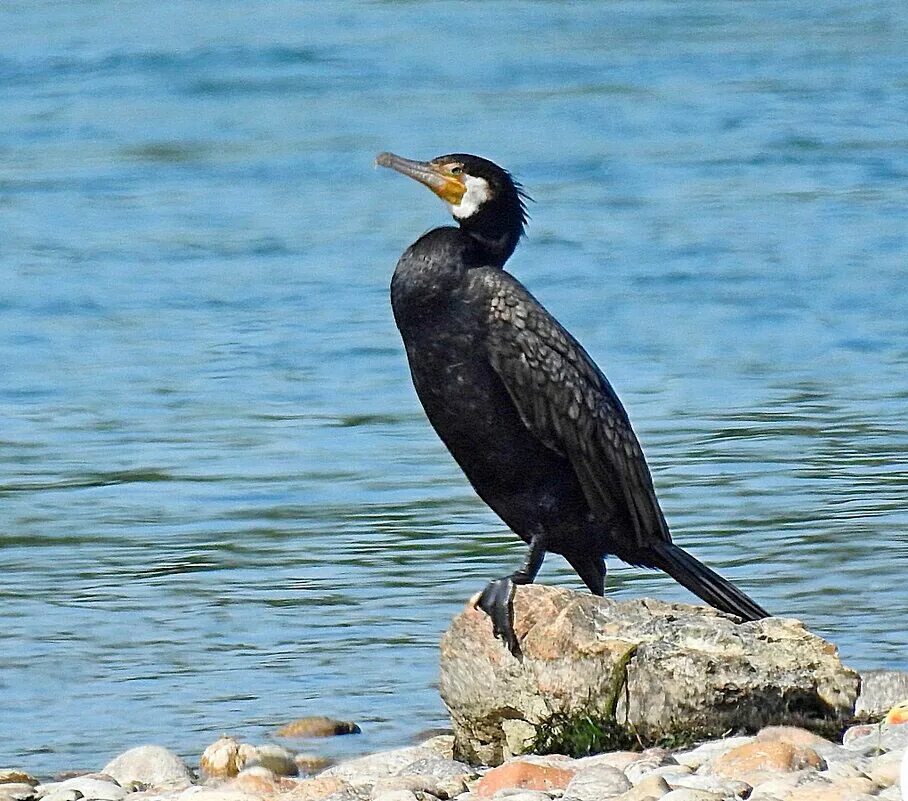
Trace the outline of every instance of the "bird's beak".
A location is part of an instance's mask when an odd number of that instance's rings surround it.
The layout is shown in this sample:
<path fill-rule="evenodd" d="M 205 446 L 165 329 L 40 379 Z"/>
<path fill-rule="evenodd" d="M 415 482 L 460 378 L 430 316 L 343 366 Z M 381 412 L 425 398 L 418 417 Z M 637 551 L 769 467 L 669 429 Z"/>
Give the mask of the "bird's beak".
<path fill-rule="evenodd" d="M 376 157 L 375 162 L 377 166 L 390 168 L 425 185 L 446 202 L 453 205 L 458 205 L 466 192 L 466 186 L 460 177 L 449 174 L 443 165 L 432 162 L 423 162 L 407 159 L 388 152 L 382 152 Z"/>

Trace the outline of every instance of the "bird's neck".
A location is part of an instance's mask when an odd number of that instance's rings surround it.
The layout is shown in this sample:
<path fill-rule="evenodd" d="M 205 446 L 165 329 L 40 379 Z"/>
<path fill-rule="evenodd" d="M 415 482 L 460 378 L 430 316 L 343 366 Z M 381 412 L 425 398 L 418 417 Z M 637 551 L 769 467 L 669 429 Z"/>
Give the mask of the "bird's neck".
<path fill-rule="evenodd" d="M 486 229 L 477 227 L 462 225 L 461 230 L 474 244 L 475 252 L 483 264 L 489 266 L 503 267 L 516 248 L 520 234 L 492 227 Z"/>

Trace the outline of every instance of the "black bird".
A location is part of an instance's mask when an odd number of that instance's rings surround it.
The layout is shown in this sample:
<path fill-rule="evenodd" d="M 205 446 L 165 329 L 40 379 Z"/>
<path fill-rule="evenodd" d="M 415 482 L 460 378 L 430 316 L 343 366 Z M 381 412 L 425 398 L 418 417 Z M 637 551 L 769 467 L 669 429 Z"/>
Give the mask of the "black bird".
<path fill-rule="evenodd" d="M 712 606 L 751 621 L 769 614 L 737 588 L 673 543 L 645 459 L 624 409 L 608 380 L 582 347 L 518 280 L 503 269 L 525 231 L 527 197 L 508 172 L 482 157 L 452 153 L 424 163 L 381 152 L 375 162 L 419 181 L 445 201 L 459 226 L 438 227 L 422 236 L 400 257 L 391 282 L 392 309 L 405 346 L 415 388 L 429 420 L 480 497 L 530 547 L 525 562 L 514 574 L 489 582 L 476 604 L 491 617 L 494 631 L 516 655 L 520 651 L 513 628 L 512 603 L 515 585 L 532 583 L 548 551 L 563 555 L 593 594 L 603 595 L 607 553 L 634 565 L 661 569 Z"/>

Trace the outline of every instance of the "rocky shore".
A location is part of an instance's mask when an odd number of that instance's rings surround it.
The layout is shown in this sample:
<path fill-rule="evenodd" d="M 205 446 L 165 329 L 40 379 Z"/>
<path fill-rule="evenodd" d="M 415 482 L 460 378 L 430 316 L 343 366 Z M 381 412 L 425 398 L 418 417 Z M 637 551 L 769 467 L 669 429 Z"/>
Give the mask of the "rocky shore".
<path fill-rule="evenodd" d="M 554 588 L 523 587 L 515 597 L 515 627 L 522 652 L 515 658 L 492 634 L 488 618 L 468 603 L 442 639 L 440 691 L 451 715 L 453 730 L 411 746 L 329 764 L 312 744 L 319 738 L 360 733 L 357 724 L 317 716 L 289 722 L 274 730 L 274 738 L 307 746 L 297 752 L 275 742 L 255 744 L 225 736 L 211 744 L 192 767 L 168 748 L 151 744 L 123 752 L 94 773 L 45 780 L 14 769 L 0 769 L 0 801 L 435 801 L 784 801 L 908 801 L 908 724 L 908 675 L 887 670 L 859 674 L 840 663 L 836 647 L 807 631 L 797 620 L 767 619 L 743 624 L 714 610 L 642 599 L 623 603 Z"/>
<path fill-rule="evenodd" d="M 472 766 L 453 759 L 454 737 L 439 735 L 416 745 L 349 760 L 329 767 L 313 764 L 312 758 L 276 745 L 250 745 L 225 736 L 210 746 L 201 757 L 198 773 L 172 752 L 160 746 L 141 746 L 118 756 L 96 773 L 45 782 L 16 770 L 0 770 L 0 801 L 255 801 L 501 801 L 613 801 L 737 801 L 867 801 L 871 799 L 902 800 L 898 774 L 908 743 L 908 721 L 851 726 L 839 743 L 797 727 L 766 727 L 754 736 L 720 738 L 679 750 L 652 748 L 637 752 L 621 750 L 577 758 L 559 755 L 515 757 L 494 768 Z"/>

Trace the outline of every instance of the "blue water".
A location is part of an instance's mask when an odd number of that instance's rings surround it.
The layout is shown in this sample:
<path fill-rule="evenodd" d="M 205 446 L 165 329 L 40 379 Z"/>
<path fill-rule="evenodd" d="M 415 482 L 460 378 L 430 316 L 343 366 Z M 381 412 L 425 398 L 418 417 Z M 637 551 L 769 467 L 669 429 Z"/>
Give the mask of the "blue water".
<path fill-rule="evenodd" d="M 323 713 L 359 722 L 365 734 L 315 747 L 336 755 L 399 745 L 446 719 L 435 689 L 438 639 L 450 618 L 487 579 L 515 568 L 523 549 L 472 493 L 420 414 L 389 309 L 386 287 L 397 256 L 420 232 L 446 221 L 445 209 L 423 188 L 371 165 L 374 154 L 387 148 L 419 159 L 457 150 L 485 154 L 514 171 L 535 198 L 530 232 L 510 266 L 586 345 L 619 390 L 644 444 L 674 537 L 778 614 L 796 617 L 838 644 L 848 664 L 908 669 L 908 422 L 908 6 L 902 2 L 329 3 L 247 2 L 94 2 L 6 2 L 0 12 L 0 763 L 46 774 L 66 768 L 96 768 L 130 745 L 157 741 L 192 759 L 223 731 L 260 741 L 288 718 Z M 667 577 L 611 564 L 610 594 L 692 600 Z M 550 556 L 540 580 L 580 587 L 561 559 Z"/>

